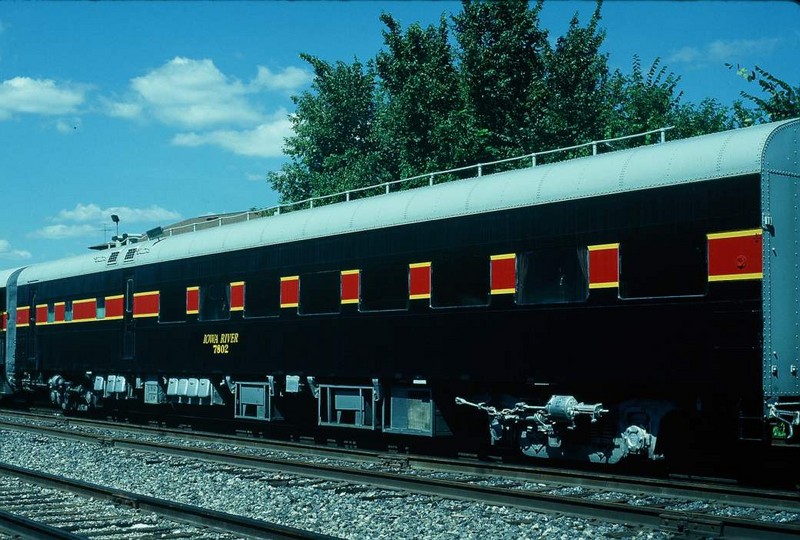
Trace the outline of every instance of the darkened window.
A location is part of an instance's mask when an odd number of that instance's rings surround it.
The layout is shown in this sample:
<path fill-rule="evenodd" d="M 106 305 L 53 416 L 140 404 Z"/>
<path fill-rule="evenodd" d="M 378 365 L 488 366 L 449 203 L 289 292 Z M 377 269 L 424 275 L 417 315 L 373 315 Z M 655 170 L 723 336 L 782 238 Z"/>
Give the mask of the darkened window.
<path fill-rule="evenodd" d="M 299 286 L 299 313 L 303 315 L 314 314 L 331 314 L 340 312 L 340 272 L 336 271 L 300 275 Z"/>
<path fill-rule="evenodd" d="M 431 307 L 449 307 L 482 306 L 488 305 L 489 301 L 490 277 L 490 259 L 486 256 L 455 256 L 432 261 L 431 271 Z"/>
<path fill-rule="evenodd" d="M 620 296 L 624 298 L 636 298 L 702 295 L 707 291 L 707 268 L 706 237 L 700 234 L 685 234 L 666 236 L 645 235 L 642 239 L 622 242 L 620 246 Z"/>
<path fill-rule="evenodd" d="M 360 302 L 359 307 L 360 311 L 381 311 L 404 310 L 408 308 L 409 294 L 409 271 L 407 263 L 373 268 L 366 268 L 361 270 L 360 277 Z"/>
<path fill-rule="evenodd" d="M 280 280 L 278 276 L 269 276 L 253 279 L 247 279 L 244 291 L 244 314 L 246 318 L 278 316 L 280 312 Z"/>
<path fill-rule="evenodd" d="M 55 320 L 55 307 L 54 303 L 50 302 L 47 306 L 47 322 L 52 324 Z"/>
<path fill-rule="evenodd" d="M 106 298 L 101 296 L 96 299 L 96 319 L 104 319 L 106 312 Z"/>
<path fill-rule="evenodd" d="M 585 247 L 571 248 L 549 248 L 520 253 L 517 257 L 517 293 L 516 300 L 518 304 L 572 303 L 584 301 L 588 296 L 588 251 Z"/>
<path fill-rule="evenodd" d="M 230 308 L 229 293 L 230 287 L 228 283 L 213 283 L 199 286 L 199 309 L 198 320 L 203 321 L 226 320 L 230 318 Z"/>
<path fill-rule="evenodd" d="M 68 300 L 65 304 L 65 321 L 69 322 L 73 320 L 73 302 L 72 300 Z"/>
<path fill-rule="evenodd" d="M 186 287 L 174 286 L 168 286 L 161 289 L 159 295 L 159 322 L 165 323 L 172 322 L 185 322 L 186 318 Z"/>

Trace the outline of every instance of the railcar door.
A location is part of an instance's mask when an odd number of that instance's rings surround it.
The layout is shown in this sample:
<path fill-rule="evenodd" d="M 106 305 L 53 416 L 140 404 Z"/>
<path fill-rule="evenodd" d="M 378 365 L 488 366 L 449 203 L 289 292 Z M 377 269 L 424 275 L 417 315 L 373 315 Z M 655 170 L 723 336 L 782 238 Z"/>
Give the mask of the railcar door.
<path fill-rule="evenodd" d="M 0 375 L 5 375 L 5 356 L 6 330 L 7 323 L 5 322 L 6 304 L 6 288 L 0 288 Z M 2 386 L 1 382 L 0 386 Z"/>
<path fill-rule="evenodd" d="M 122 356 L 123 360 L 133 360 L 135 355 L 135 320 L 133 316 L 134 298 L 135 290 L 134 277 L 132 272 L 125 272 L 123 285 L 125 293 L 123 316 L 123 339 Z"/>
<path fill-rule="evenodd" d="M 36 308 L 37 292 L 35 287 L 30 287 L 29 292 L 29 316 L 27 352 L 30 367 L 31 366 L 38 370 L 40 367 L 37 361 L 37 333 L 36 329 L 37 325 Z"/>

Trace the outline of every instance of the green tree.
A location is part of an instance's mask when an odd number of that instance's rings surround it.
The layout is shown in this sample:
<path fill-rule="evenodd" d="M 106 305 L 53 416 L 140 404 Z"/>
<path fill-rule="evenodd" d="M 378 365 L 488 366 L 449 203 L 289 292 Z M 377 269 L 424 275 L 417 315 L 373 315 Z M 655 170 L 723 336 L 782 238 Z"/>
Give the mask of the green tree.
<path fill-rule="evenodd" d="M 614 137 L 656 129 L 670 125 L 673 113 L 680 103 L 681 93 L 676 89 L 680 78 L 662 66 L 660 58 L 656 58 L 645 75 L 642 69 L 640 58 L 635 54 L 630 74 L 624 74 L 619 70 L 615 71 L 609 82 L 607 98 L 608 102 L 606 126 L 606 137 Z"/>
<path fill-rule="evenodd" d="M 398 21 L 385 12 L 380 18 L 386 26 L 383 33 L 386 49 L 378 53 L 375 62 L 381 94 L 378 132 L 384 165 L 397 177 L 407 177 L 461 165 L 470 156 L 469 141 L 463 136 L 468 130 L 468 118 L 459 90 L 459 81 L 450 45 L 446 20 L 442 17 L 438 26 L 430 25 L 426 28 L 412 23 L 404 33 Z"/>
<path fill-rule="evenodd" d="M 754 66 L 753 70 L 737 66 L 737 73 L 749 82 L 756 82 L 766 97 L 759 97 L 744 91 L 740 92 L 743 97 L 756 105 L 755 110 L 748 111 L 741 105 L 737 108 L 744 123 L 756 123 L 766 121 L 776 121 L 800 117 L 800 86 L 792 86 L 788 83 L 780 79 L 758 66 Z M 729 69 L 733 69 L 732 64 L 725 64 Z"/>
<path fill-rule="evenodd" d="M 268 174 L 268 181 L 278 193 L 281 202 L 290 202 L 378 183 L 386 177 L 380 161 L 374 130 L 377 112 L 375 98 L 376 86 L 374 70 L 356 60 L 350 65 L 340 61 L 333 65 L 313 56 L 302 54 L 302 58 L 311 64 L 315 75 L 311 90 L 293 97 L 297 112 L 291 116 L 293 135 L 285 139 L 284 152 L 290 158 L 280 171 Z"/>
<path fill-rule="evenodd" d="M 604 109 L 606 105 L 606 86 L 608 77 L 607 56 L 598 52 L 605 38 L 605 31 L 599 27 L 602 3 L 598 0 L 594 13 L 586 26 L 581 26 L 577 13 L 572 18 L 566 34 L 558 39 L 554 48 L 546 52 L 547 67 L 544 122 L 541 127 L 546 133 L 545 141 L 548 147 L 564 147 L 600 138 L 603 132 Z"/>
<path fill-rule="evenodd" d="M 664 127 L 675 127 L 667 136 L 671 139 L 680 138 L 720 131 L 732 128 L 734 124 L 730 109 L 711 99 L 705 99 L 698 105 L 681 102 L 682 92 L 677 88 L 680 78 L 661 64 L 660 58 L 656 58 L 646 73 L 642 70 L 640 58 L 635 54 L 631 72 L 627 75 L 617 70 L 610 79 L 608 86 L 605 131 L 605 136 L 609 138 L 648 131 Z M 642 141 L 630 140 L 614 143 L 614 148 L 640 145 Z M 646 138 L 646 142 L 652 142 L 658 139 L 661 135 L 655 134 Z"/>
<path fill-rule="evenodd" d="M 528 0 L 509 0 L 498 2 L 479 0 L 463 0 L 461 13 L 453 17 L 455 37 L 459 45 L 460 72 L 462 87 L 476 130 L 470 135 L 477 145 L 474 161 L 488 161 L 531 152 L 538 145 L 537 128 L 545 103 L 545 54 L 548 49 L 547 32 L 539 27 L 539 16 L 544 0 L 539 0 L 530 8 Z"/>

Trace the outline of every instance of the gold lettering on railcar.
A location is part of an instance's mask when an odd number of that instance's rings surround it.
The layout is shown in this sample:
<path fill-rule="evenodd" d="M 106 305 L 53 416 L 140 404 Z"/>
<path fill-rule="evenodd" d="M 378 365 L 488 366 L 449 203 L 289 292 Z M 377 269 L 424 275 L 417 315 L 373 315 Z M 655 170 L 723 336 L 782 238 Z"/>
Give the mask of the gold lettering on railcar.
<path fill-rule="evenodd" d="M 239 344 L 239 333 L 212 333 L 203 335 L 202 343 L 205 345 L 211 345 L 212 354 L 228 354 L 230 351 L 230 344 Z"/>

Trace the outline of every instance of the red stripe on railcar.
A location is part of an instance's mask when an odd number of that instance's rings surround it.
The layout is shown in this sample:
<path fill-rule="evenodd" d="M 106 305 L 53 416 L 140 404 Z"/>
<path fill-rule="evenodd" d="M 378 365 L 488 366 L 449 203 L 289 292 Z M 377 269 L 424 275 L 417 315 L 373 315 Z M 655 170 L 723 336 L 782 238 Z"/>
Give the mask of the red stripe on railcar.
<path fill-rule="evenodd" d="M 355 304 L 359 302 L 360 282 L 360 270 L 349 270 L 341 272 L 341 304 Z"/>
<path fill-rule="evenodd" d="M 84 321 L 96 319 L 96 299 L 85 299 L 83 300 L 77 300 L 73 302 L 73 321 Z"/>
<path fill-rule="evenodd" d="M 514 294 L 516 290 L 516 254 L 505 254 L 501 255 L 494 255 L 490 257 L 491 263 L 491 294 L 495 295 L 504 294 Z"/>
<path fill-rule="evenodd" d="M 27 307 L 18 307 L 16 313 L 16 325 L 19 327 L 24 327 L 29 325 L 30 319 L 30 308 L 26 306 Z"/>
<path fill-rule="evenodd" d="M 187 287 L 186 294 L 186 311 L 187 315 L 192 314 L 199 314 L 199 286 L 193 286 L 191 287 Z"/>
<path fill-rule="evenodd" d="M 244 290 L 245 284 L 244 280 L 239 282 L 232 282 L 230 285 L 230 311 L 243 311 L 244 307 Z"/>
<path fill-rule="evenodd" d="M 763 278 L 762 232 L 759 228 L 747 230 L 722 233 L 708 234 L 708 281 L 718 281 L 758 279 Z"/>
<path fill-rule="evenodd" d="M 589 254 L 589 262 L 590 288 L 594 289 L 599 288 L 613 288 L 619 286 L 619 243 L 588 246 Z"/>
<path fill-rule="evenodd" d="M 133 301 L 133 318 L 156 317 L 159 313 L 159 291 L 148 291 L 150 292 L 135 293 Z"/>
<path fill-rule="evenodd" d="M 299 303 L 299 276 L 287 276 L 281 277 L 280 288 L 280 304 L 281 308 L 289 308 L 298 307 Z"/>
<path fill-rule="evenodd" d="M 36 319 L 38 324 L 43 324 L 47 323 L 47 304 L 41 304 L 36 306 Z"/>
<path fill-rule="evenodd" d="M 124 295 L 106 296 L 105 319 L 107 320 L 122 319 L 124 314 Z"/>
<path fill-rule="evenodd" d="M 58 323 L 65 322 L 65 302 L 58 302 L 54 304 L 54 322 Z"/>
<path fill-rule="evenodd" d="M 431 262 L 409 264 L 409 299 L 429 299 L 431 295 Z"/>
<path fill-rule="evenodd" d="M 2 314 L 0 314 L 0 330 L 5 331 L 7 330 L 7 324 L 8 316 L 7 312 L 2 312 Z"/>

